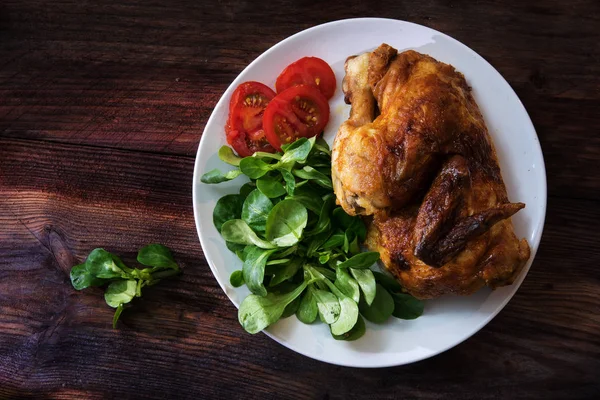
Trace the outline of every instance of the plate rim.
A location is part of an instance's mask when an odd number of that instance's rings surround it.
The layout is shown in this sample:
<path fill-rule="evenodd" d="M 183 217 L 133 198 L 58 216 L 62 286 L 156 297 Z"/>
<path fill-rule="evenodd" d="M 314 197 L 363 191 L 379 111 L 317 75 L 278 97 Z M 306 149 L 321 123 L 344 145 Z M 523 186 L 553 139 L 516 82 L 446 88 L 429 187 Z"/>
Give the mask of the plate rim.
<path fill-rule="evenodd" d="M 305 35 L 317 30 L 341 24 L 356 23 L 374 23 L 383 21 L 404 24 L 428 30 L 449 40 L 455 45 L 461 47 L 481 62 L 485 64 L 497 78 L 499 82 L 507 88 L 524 114 L 526 122 L 534 135 L 535 152 L 539 154 L 541 162 L 540 170 L 543 180 L 541 184 L 539 196 L 541 201 L 542 218 L 534 228 L 536 233 L 533 241 L 529 243 L 531 250 L 530 258 L 516 280 L 512 285 L 512 290 L 494 311 L 488 315 L 485 319 L 473 328 L 471 333 L 466 335 L 459 340 L 435 350 L 429 351 L 410 360 L 382 362 L 377 364 L 359 365 L 342 361 L 335 361 L 321 357 L 317 354 L 310 354 L 298 348 L 292 343 L 281 340 L 266 329 L 261 332 L 284 347 L 312 359 L 334 365 L 357 368 L 381 368 L 405 365 L 417 362 L 433 357 L 461 344 L 477 333 L 499 314 L 515 295 L 531 268 L 540 245 L 547 213 L 547 177 L 544 157 L 538 135 L 530 116 L 518 95 L 507 81 L 491 63 L 465 44 L 450 36 L 427 26 L 408 21 L 390 18 L 362 17 L 335 20 L 307 28 L 285 38 L 275 44 L 263 52 L 245 67 L 234 79 L 225 90 L 216 104 L 204 127 L 198 146 L 195 159 L 192 186 L 192 204 L 195 224 L 204 257 L 215 279 L 223 292 L 236 309 L 240 307 L 231 299 L 225 286 L 217 277 L 217 270 L 210 256 L 204 252 L 205 244 L 202 233 L 197 200 L 196 188 L 199 184 L 200 170 L 200 154 L 204 143 L 209 141 L 204 139 L 206 130 L 212 123 L 216 116 L 215 110 L 221 107 L 225 100 L 239 83 L 244 73 L 287 42 L 299 36 Z"/>

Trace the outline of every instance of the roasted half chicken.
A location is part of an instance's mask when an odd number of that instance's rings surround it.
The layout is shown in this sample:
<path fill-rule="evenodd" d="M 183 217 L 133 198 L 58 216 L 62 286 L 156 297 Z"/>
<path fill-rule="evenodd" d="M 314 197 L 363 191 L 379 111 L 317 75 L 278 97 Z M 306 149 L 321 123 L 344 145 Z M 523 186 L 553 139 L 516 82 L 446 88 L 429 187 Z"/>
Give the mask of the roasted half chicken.
<path fill-rule="evenodd" d="M 530 250 L 526 239 L 519 240 L 515 235 L 510 217 L 526 205 L 509 201 L 494 149 L 481 114 L 463 75 L 451 66 L 414 51 L 398 52 L 384 43 L 374 51 L 350 58 L 346 61 L 343 88 L 346 100 L 351 106 L 350 118 L 340 127 L 333 146 L 332 161 L 332 175 L 337 201 L 348 214 L 364 216 L 368 225 L 367 248 L 380 252 L 382 262 L 410 294 L 421 299 L 434 298 L 447 293 L 468 295 L 487 285 L 493 288 L 511 284 L 529 258 Z"/>

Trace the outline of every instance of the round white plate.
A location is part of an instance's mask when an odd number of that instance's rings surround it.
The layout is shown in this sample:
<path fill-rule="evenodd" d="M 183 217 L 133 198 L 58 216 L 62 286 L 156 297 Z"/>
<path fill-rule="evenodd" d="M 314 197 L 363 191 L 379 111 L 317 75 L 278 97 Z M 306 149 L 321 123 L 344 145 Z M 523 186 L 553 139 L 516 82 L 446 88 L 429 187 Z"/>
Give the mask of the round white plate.
<path fill-rule="evenodd" d="M 217 200 L 225 194 L 236 193 L 243 182 L 241 178 L 217 185 L 207 185 L 200 182 L 201 174 L 214 168 L 229 169 L 217 156 L 218 149 L 226 143 L 224 131 L 230 97 L 234 89 L 243 81 L 256 80 L 273 87 L 277 76 L 287 64 L 305 56 L 318 56 L 330 64 L 336 75 L 338 87 L 331 103 L 331 118 L 323 136 L 331 143 L 340 124 L 349 116 L 349 106 L 344 104 L 341 84 L 344 74 L 344 62 L 348 56 L 370 51 L 384 42 L 400 50 L 413 49 L 450 64 L 463 73 L 473 89 L 473 94 L 482 112 L 495 145 L 510 199 L 526 203 L 526 208 L 513 217 L 516 234 L 527 239 L 531 247 L 531 258 L 514 285 L 494 290 L 484 289 L 469 297 L 446 297 L 426 302 L 424 315 L 416 320 L 406 321 L 393 318 L 383 325 L 368 324 L 366 335 L 354 342 L 337 341 L 332 338 L 326 324 L 304 325 L 293 316 L 280 321 L 265 332 L 271 338 L 295 351 L 318 360 L 345 366 L 364 367 L 381 367 L 407 364 L 438 354 L 464 341 L 488 323 L 507 303 L 521 284 L 537 251 L 543 227 L 546 207 L 546 180 L 544 162 L 536 132 L 524 107 L 510 86 L 494 68 L 471 49 L 446 35 L 426 27 L 398 20 L 363 18 L 337 21 L 314 27 L 294 35 L 272 47 L 249 65 L 234 81 L 221 98 L 208 121 L 200 142 L 194 170 L 193 201 L 195 220 L 204 254 L 219 284 L 237 308 L 249 291 L 245 288 L 233 288 L 229 283 L 230 274 L 241 267 L 241 261 L 228 250 L 212 222 L 212 212 Z"/>

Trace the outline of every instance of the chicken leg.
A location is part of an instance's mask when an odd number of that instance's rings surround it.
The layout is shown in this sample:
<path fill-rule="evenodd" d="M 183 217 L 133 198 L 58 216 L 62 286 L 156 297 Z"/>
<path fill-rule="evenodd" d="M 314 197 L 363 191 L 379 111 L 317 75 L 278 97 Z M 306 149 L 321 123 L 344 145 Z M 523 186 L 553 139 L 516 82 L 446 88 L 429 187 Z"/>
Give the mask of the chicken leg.
<path fill-rule="evenodd" d="M 338 202 L 348 214 L 365 216 L 368 224 L 367 247 L 380 253 L 383 264 L 397 278 L 407 291 L 419 298 L 432 298 L 447 293 L 470 294 L 485 285 L 496 287 L 512 283 L 529 257 L 529 246 L 524 239 L 519 241 L 514 234 L 510 217 L 525 205 L 509 202 L 494 149 L 483 119 L 464 77 L 451 66 L 414 51 L 400 53 L 384 43 L 372 52 L 349 58 L 345 64 L 346 74 L 342 85 L 347 101 L 352 105 L 349 119 L 340 128 L 334 142 L 332 156 L 332 177 Z"/>

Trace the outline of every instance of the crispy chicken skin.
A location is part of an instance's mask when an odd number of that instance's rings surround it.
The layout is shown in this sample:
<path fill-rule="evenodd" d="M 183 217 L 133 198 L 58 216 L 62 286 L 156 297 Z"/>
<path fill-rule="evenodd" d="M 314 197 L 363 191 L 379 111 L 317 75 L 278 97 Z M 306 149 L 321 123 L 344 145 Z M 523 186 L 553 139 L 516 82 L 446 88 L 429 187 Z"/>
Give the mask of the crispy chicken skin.
<path fill-rule="evenodd" d="M 332 159 L 332 178 L 338 202 L 350 215 L 363 215 L 368 224 L 367 247 L 380 253 L 383 264 L 400 282 L 409 293 L 419 298 L 433 298 L 449 293 L 468 295 L 487 284 L 491 288 L 512 284 L 531 254 L 525 238 L 519 241 L 514 233 L 510 217 L 526 205 L 509 202 L 495 152 L 479 109 L 463 76 L 451 66 L 414 51 L 399 53 L 384 43 L 372 52 L 348 58 L 345 65 L 346 73 L 343 84 L 346 101 L 352 105 L 349 119 L 340 127 L 333 146 Z"/>

